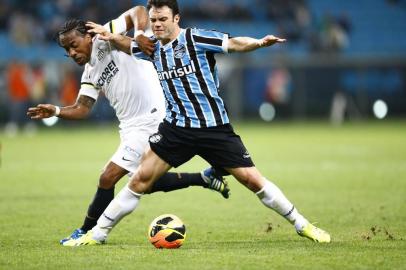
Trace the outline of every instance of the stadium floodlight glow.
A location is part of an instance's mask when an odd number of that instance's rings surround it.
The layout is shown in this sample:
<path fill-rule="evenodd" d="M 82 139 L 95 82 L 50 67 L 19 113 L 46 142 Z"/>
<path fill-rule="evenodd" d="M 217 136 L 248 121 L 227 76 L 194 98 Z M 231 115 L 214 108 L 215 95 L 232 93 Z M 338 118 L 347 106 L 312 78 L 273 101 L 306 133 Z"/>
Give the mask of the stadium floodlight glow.
<path fill-rule="evenodd" d="M 273 120 L 275 118 L 276 112 L 274 107 L 271 103 L 265 102 L 261 104 L 259 108 L 259 114 L 262 120 L 269 122 Z"/>
<path fill-rule="evenodd" d="M 388 112 L 388 107 L 386 103 L 382 100 L 376 100 L 373 105 L 373 112 L 375 117 L 379 119 L 381 119 L 385 118 Z"/>
<path fill-rule="evenodd" d="M 55 116 L 52 117 L 43 119 L 42 118 L 42 122 L 45 124 L 43 125 L 50 127 L 54 125 L 58 122 L 59 118 Z"/>

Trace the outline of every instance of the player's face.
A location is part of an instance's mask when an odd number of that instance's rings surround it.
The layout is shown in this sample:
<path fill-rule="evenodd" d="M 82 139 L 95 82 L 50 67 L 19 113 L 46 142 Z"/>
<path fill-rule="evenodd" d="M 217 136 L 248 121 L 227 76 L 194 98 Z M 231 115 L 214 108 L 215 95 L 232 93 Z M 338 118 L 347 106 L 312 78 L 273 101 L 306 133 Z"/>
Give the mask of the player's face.
<path fill-rule="evenodd" d="M 92 42 L 91 36 L 88 34 L 84 35 L 84 36 L 75 30 L 73 30 L 60 35 L 60 42 L 62 46 L 66 51 L 69 57 L 70 57 L 79 65 L 83 65 L 89 62 L 91 54 Z"/>
<path fill-rule="evenodd" d="M 152 6 L 149 12 L 149 14 L 152 30 L 156 38 L 166 43 L 176 38 L 178 34 L 179 26 L 179 16 L 178 14 L 174 16 L 172 11 L 168 6 L 158 7 Z"/>

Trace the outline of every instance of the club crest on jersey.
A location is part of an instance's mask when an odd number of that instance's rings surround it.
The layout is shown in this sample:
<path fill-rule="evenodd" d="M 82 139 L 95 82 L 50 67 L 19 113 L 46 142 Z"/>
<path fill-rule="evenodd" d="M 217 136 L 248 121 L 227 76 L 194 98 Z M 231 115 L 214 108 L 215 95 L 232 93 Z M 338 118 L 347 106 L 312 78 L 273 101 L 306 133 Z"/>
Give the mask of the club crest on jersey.
<path fill-rule="evenodd" d="M 162 139 L 162 135 L 158 133 L 151 135 L 149 139 L 149 142 L 152 143 L 156 144 L 157 143 Z"/>
<path fill-rule="evenodd" d="M 182 57 L 185 55 L 186 51 L 186 49 L 184 45 L 182 44 L 180 44 L 176 46 L 174 50 L 174 57 L 178 59 L 184 58 Z"/>
<path fill-rule="evenodd" d="M 97 57 L 100 62 L 104 57 L 105 56 L 105 52 L 103 50 L 99 49 L 97 53 Z"/>
<path fill-rule="evenodd" d="M 98 49 L 97 53 L 97 57 L 100 62 L 106 55 L 107 51 L 109 48 L 109 46 L 107 42 L 103 42 L 99 44 L 98 43 L 97 49 Z"/>
<path fill-rule="evenodd" d="M 155 62 L 159 61 L 160 58 L 159 54 L 160 53 L 156 51 L 154 54 L 153 58 L 153 62 L 154 60 Z"/>

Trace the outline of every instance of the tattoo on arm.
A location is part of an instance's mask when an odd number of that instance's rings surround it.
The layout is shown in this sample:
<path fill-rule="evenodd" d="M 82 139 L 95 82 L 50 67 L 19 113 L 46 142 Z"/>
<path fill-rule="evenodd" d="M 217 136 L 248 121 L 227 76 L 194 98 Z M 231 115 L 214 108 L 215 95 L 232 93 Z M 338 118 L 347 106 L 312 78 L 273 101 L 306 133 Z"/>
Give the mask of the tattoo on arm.
<path fill-rule="evenodd" d="M 80 95 L 80 96 L 77 101 L 78 106 L 79 105 L 82 105 L 90 109 L 91 109 L 95 102 L 96 101 L 92 98 L 87 96 Z"/>

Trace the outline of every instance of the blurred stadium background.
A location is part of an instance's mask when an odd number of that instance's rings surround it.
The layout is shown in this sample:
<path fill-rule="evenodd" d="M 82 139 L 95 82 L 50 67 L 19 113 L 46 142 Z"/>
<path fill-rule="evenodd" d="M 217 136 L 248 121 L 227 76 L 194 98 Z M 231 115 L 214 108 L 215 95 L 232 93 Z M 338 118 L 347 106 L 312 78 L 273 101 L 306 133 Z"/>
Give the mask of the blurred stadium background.
<path fill-rule="evenodd" d="M 107 246 L 102 247 L 67 250 L 59 247 L 58 240 L 68 235 L 81 221 L 96 186 L 100 170 L 118 145 L 119 139 L 115 116 L 106 99 L 99 99 L 87 121 L 59 121 L 54 128 L 45 128 L 42 122 L 28 120 L 26 108 L 44 102 L 65 105 L 74 104 L 78 90 L 82 68 L 64 56 L 64 51 L 52 40 L 57 28 L 67 19 L 73 17 L 104 23 L 135 5 L 145 5 L 146 1 L 116 0 L 0 0 L 0 269 L 107 269 L 164 269 L 228 269 L 405 269 L 406 231 L 406 34 L 406 0 L 180 0 L 182 26 L 193 26 L 229 32 L 233 36 L 248 36 L 259 37 L 271 33 L 288 39 L 288 43 L 250 53 L 217 57 L 221 79 L 221 91 L 230 112 L 231 119 L 262 173 L 277 183 L 293 202 L 297 203 L 303 213 L 332 234 L 333 242 L 330 246 L 320 246 L 298 238 L 289 224 L 268 209 L 259 206 L 257 199 L 229 176 L 232 196 L 226 201 L 216 194 L 196 188 L 144 197 L 140 209 L 117 227 Z M 147 240 L 146 229 L 153 218 L 164 213 L 175 213 L 187 223 L 188 238 L 181 250 L 156 252 Z M 195 158 L 176 171 L 198 171 L 208 165 L 201 159 Z M 123 179 L 116 188 L 116 192 L 126 183 Z"/>
<path fill-rule="evenodd" d="M 329 119 L 337 125 L 348 119 L 369 119 L 374 117 L 373 108 L 375 104 L 379 118 L 385 117 L 386 109 L 389 117 L 405 117 L 406 110 L 406 0 L 400 0 L 238 0 L 180 0 L 182 26 L 193 26 L 224 31 L 233 36 L 246 36 L 261 37 L 268 33 L 287 38 L 289 43 L 248 54 L 237 54 L 225 57 L 219 56 L 218 60 L 222 83 L 221 90 L 233 119 L 257 119 L 261 117 L 265 120 L 308 119 Z M 58 47 L 53 40 L 54 33 L 66 19 L 74 17 L 104 23 L 134 5 L 145 5 L 145 1 L 47 0 L 0 0 L 0 114 L 0 125 L 8 135 L 15 135 L 19 127 L 28 132 L 34 131 L 39 123 L 30 122 L 25 113 L 28 106 L 43 102 L 67 105 L 74 103 L 78 91 L 82 68 L 77 66 L 71 60 L 64 57 L 64 50 Z M 115 117 L 106 100 L 100 99 L 89 120 L 103 123 L 114 121 Z"/>

